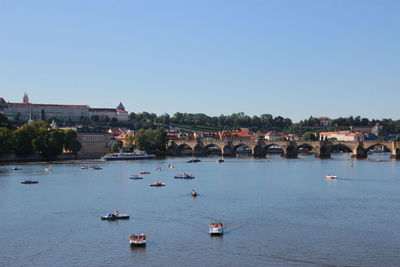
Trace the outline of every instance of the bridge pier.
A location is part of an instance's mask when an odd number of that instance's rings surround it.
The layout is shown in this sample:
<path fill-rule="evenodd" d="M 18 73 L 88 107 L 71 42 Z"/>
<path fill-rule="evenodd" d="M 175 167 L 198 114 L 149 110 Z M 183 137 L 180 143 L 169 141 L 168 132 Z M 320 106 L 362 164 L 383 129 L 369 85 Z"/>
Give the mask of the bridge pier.
<path fill-rule="evenodd" d="M 360 142 L 360 143 L 353 151 L 353 153 L 351 157 L 353 158 L 360 159 L 367 159 L 368 156 L 367 151 L 364 147 L 362 142 Z"/>
<path fill-rule="evenodd" d="M 392 151 L 391 156 L 390 158 L 394 160 L 400 160 L 400 148 L 394 148 Z"/>
<path fill-rule="evenodd" d="M 315 148 L 315 157 L 323 159 L 326 159 L 331 158 L 331 150 L 327 143 L 324 141 L 320 141 L 320 145 Z"/>
<path fill-rule="evenodd" d="M 298 157 L 298 153 L 296 145 L 294 142 L 290 142 L 289 144 L 284 150 L 285 153 L 284 153 L 283 157 L 290 159 L 291 158 L 296 158 Z"/>

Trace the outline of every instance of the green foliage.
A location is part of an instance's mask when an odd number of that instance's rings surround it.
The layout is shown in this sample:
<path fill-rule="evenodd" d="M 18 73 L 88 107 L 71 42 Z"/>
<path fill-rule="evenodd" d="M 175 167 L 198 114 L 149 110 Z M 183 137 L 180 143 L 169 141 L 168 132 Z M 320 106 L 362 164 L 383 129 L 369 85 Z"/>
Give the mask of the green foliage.
<path fill-rule="evenodd" d="M 69 130 L 65 131 L 60 129 L 51 129 L 48 123 L 43 121 L 38 121 L 30 124 L 25 124 L 20 128 L 14 131 L 11 135 L 11 149 L 19 156 L 26 156 L 32 153 L 37 152 L 47 159 L 53 159 L 63 152 L 64 148 L 76 154 L 81 149 L 81 145 L 77 138 L 77 133 L 73 130 Z"/>
<path fill-rule="evenodd" d="M 64 146 L 65 150 L 70 151 L 75 154 L 79 152 L 82 146 L 77 137 L 77 132 L 71 129 L 70 129 L 65 131 L 65 142 Z"/>
<path fill-rule="evenodd" d="M 2 127 L 0 127 L 0 155 L 6 154 L 10 152 L 11 150 L 11 142 L 12 136 L 11 132 L 8 128 Z"/>
<path fill-rule="evenodd" d="M 11 125 L 9 121 L 5 115 L 1 113 L 0 114 L 0 127 L 4 127 L 10 129 L 11 127 Z"/>
<path fill-rule="evenodd" d="M 118 142 L 113 142 L 110 149 L 112 154 L 113 153 L 119 152 L 119 146 Z"/>
<path fill-rule="evenodd" d="M 166 139 L 166 132 L 160 129 L 154 129 L 156 130 L 147 129 L 149 130 L 142 129 L 137 133 L 136 138 L 136 145 L 138 149 L 146 151 L 162 151 L 165 149 Z"/>
<path fill-rule="evenodd" d="M 316 141 L 317 139 L 314 133 L 310 132 L 305 132 L 302 136 L 301 140 L 302 139 L 304 141 Z"/>

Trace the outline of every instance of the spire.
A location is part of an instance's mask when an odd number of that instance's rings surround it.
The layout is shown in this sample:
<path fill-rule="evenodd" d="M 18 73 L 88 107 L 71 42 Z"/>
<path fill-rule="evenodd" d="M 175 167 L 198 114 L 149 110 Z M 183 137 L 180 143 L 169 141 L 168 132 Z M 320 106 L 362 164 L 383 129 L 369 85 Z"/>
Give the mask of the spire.
<path fill-rule="evenodd" d="M 25 93 L 24 92 L 23 101 L 24 104 L 28 104 L 29 102 L 29 98 L 27 94 Z"/>
<path fill-rule="evenodd" d="M 30 108 L 29 118 L 28 123 L 32 123 L 33 122 L 32 117 L 32 108 Z"/>
<path fill-rule="evenodd" d="M 120 103 L 117 107 L 118 110 L 125 110 L 125 108 L 122 103 L 121 101 Z"/>

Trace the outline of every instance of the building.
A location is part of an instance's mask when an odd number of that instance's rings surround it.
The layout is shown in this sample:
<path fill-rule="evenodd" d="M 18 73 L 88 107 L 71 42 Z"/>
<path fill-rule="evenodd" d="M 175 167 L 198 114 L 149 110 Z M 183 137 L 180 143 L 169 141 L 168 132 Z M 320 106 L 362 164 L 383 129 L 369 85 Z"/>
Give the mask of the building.
<path fill-rule="evenodd" d="M 339 141 L 356 141 L 360 142 L 365 140 L 365 134 L 363 133 L 353 133 L 349 131 L 338 131 L 336 132 L 322 132 L 318 135 L 320 135 L 320 140 L 326 140 L 333 139 Z"/>
<path fill-rule="evenodd" d="M 129 120 L 128 112 L 126 111 L 124 106 L 123 106 L 121 102 L 115 109 L 113 108 L 90 108 L 89 111 L 89 115 L 91 119 L 93 116 L 104 117 L 108 117 L 110 120 L 114 118 L 118 120 L 118 121 L 125 122 Z"/>
<path fill-rule="evenodd" d="M 328 127 L 331 126 L 332 120 L 330 118 L 326 117 L 319 117 L 318 119 L 320 123 L 320 126 L 324 127 Z"/>
<path fill-rule="evenodd" d="M 34 104 L 29 102 L 29 98 L 27 94 L 24 94 L 22 103 L 15 103 L 7 102 L 2 98 L 0 98 L 0 112 L 4 114 L 11 121 L 27 122 L 30 120 L 46 120 L 48 121 L 55 120 L 77 122 L 89 121 L 92 115 L 105 115 L 109 117 L 109 119 L 115 118 L 119 121 L 128 121 L 128 114 L 121 102 L 116 109 L 102 109 L 91 108 L 87 105 L 69 105 L 47 104 Z"/>
<path fill-rule="evenodd" d="M 100 158 L 110 152 L 111 144 L 111 138 L 108 132 L 104 130 L 100 130 L 91 128 L 76 128 L 78 140 L 80 141 L 82 147 L 81 148 L 77 155 L 78 159 L 87 159 Z"/>
<path fill-rule="evenodd" d="M 270 131 L 266 133 L 264 138 L 266 139 L 264 140 L 273 141 L 279 141 L 283 140 L 283 138 L 282 134 Z"/>

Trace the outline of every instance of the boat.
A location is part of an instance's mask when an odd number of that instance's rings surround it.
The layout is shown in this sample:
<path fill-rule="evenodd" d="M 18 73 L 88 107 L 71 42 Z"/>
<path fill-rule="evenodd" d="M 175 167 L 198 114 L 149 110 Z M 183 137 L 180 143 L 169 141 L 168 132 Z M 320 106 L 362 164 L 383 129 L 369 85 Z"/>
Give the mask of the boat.
<path fill-rule="evenodd" d="M 183 174 L 179 174 L 173 177 L 176 179 L 194 179 L 195 177 L 193 175 L 184 173 Z"/>
<path fill-rule="evenodd" d="M 92 168 L 92 167 L 93 166 L 83 165 L 79 168 L 83 169 L 87 169 Z"/>
<path fill-rule="evenodd" d="M 157 187 L 161 187 L 167 185 L 164 183 L 159 182 L 155 182 L 151 184 L 148 185 L 150 186 Z"/>
<path fill-rule="evenodd" d="M 38 184 L 38 181 L 29 179 L 27 179 L 23 181 L 22 180 L 21 184 Z"/>
<path fill-rule="evenodd" d="M 136 160 L 147 159 L 151 159 L 155 158 L 155 155 L 149 154 L 145 153 L 147 152 L 138 151 L 134 151 L 136 152 L 126 153 L 121 152 L 119 153 L 114 153 L 108 154 L 102 157 L 102 159 L 107 160 Z"/>
<path fill-rule="evenodd" d="M 155 168 L 155 170 L 160 171 L 163 169 L 159 167 L 157 168 Z"/>
<path fill-rule="evenodd" d="M 140 176 L 136 174 L 135 175 L 131 175 L 130 174 L 129 179 L 134 179 L 135 180 L 139 179 L 143 179 L 143 176 Z"/>
<path fill-rule="evenodd" d="M 14 167 L 10 170 L 21 170 L 23 169 L 18 167 Z"/>
<path fill-rule="evenodd" d="M 325 179 L 332 180 L 337 178 L 338 177 L 332 174 L 325 176 Z"/>
<path fill-rule="evenodd" d="M 169 168 L 177 168 L 175 166 L 170 163 L 168 165 Z"/>
<path fill-rule="evenodd" d="M 200 160 L 196 158 L 197 159 L 192 159 L 186 162 L 189 163 L 197 163 L 202 161 Z"/>
<path fill-rule="evenodd" d="M 50 166 L 44 169 L 44 170 L 49 172 L 52 171 L 52 167 Z"/>
<path fill-rule="evenodd" d="M 223 235 L 224 226 L 223 224 L 219 222 L 220 223 L 211 223 L 209 227 L 209 231 L 210 235 Z"/>
<path fill-rule="evenodd" d="M 140 171 L 139 175 L 140 174 L 151 174 L 151 172 L 149 171 Z"/>
<path fill-rule="evenodd" d="M 218 158 L 217 163 L 223 163 L 225 161 L 223 159 L 219 159 Z"/>
<path fill-rule="evenodd" d="M 107 214 L 108 215 L 102 216 L 101 215 L 101 220 L 120 220 L 129 219 L 129 215 L 125 213 L 124 214 L 120 213 L 117 211 L 115 211 L 115 212 Z"/>
<path fill-rule="evenodd" d="M 130 238 L 130 242 L 129 240 L 130 246 L 146 246 L 146 235 L 142 234 L 138 235 L 131 235 Z"/>
<path fill-rule="evenodd" d="M 95 170 L 102 170 L 103 168 L 99 166 L 93 166 L 92 168 Z"/>
<path fill-rule="evenodd" d="M 193 197 L 197 197 L 199 195 L 198 192 L 193 189 L 191 192 L 191 196 Z"/>

